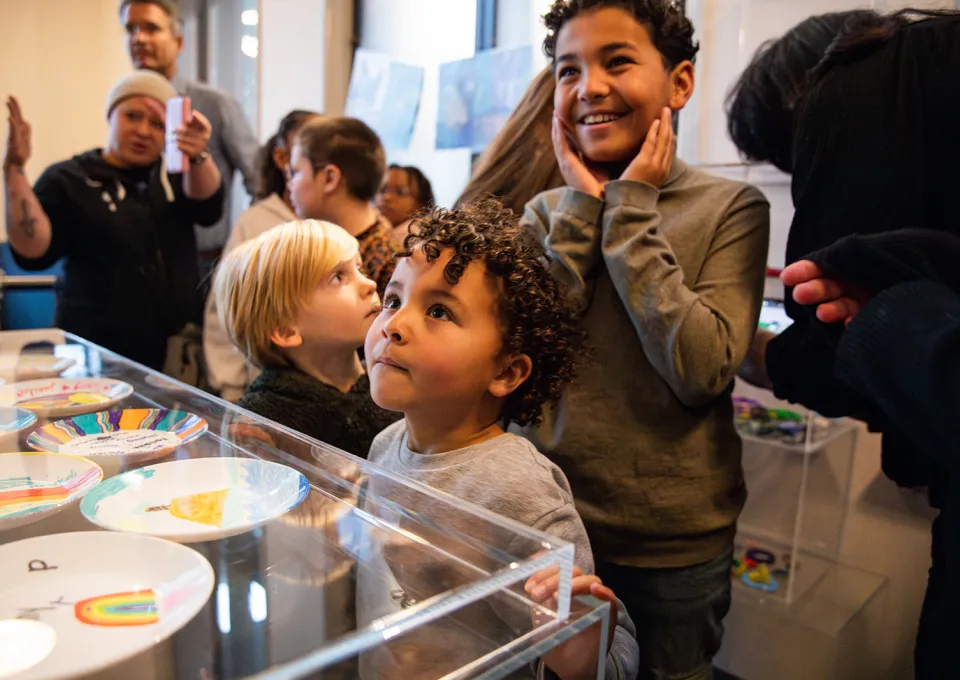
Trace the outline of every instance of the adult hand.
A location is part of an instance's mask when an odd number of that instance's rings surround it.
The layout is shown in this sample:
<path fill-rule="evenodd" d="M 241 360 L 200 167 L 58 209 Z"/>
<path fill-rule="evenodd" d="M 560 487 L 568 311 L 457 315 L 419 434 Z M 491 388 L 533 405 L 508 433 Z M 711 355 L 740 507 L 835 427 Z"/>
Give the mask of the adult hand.
<path fill-rule="evenodd" d="M 671 109 L 665 107 L 662 111 L 660 118 L 653 122 L 647 134 L 641 150 L 624 171 L 619 179 L 645 182 L 659 189 L 663 186 L 669 176 L 675 154 L 676 140 L 673 130 Z"/>
<path fill-rule="evenodd" d="M 577 190 L 599 198 L 603 198 L 604 192 L 603 185 L 609 180 L 599 172 L 588 167 L 582 159 L 580 154 L 575 148 L 569 131 L 556 114 L 552 122 L 552 140 L 555 153 L 561 173 L 567 185 Z"/>
<path fill-rule="evenodd" d="M 575 680 L 595 677 L 601 642 L 601 623 L 599 622 L 543 655 L 540 659 L 562 680 Z M 588 594 L 610 603 L 610 614 L 607 639 L 602 651 L 605 655 L 613 642 L 618 614 L 617 599 L 612 590 L 604 585 L 598 576 L 585 574 L 575 566 L 573 572 L 571 598 Z M 556 610 L 559 585 L 559 567 L 552 567 L 534 574 L 526 583 L 524 589 L 534 602 Z"/>
<path fill-rule="evenodd" d="M 24 120 L 19 103 L 15 97 L 10 96 L 7 101 L 9 127 L 5 157 L 3 165 L 4 169 L 13 166 L 24 166 L 30 158 L 32 151 L 32 137 L 30 124 Z"/>
<path fill-rule="evenodd" d="M 822 270 L 811 260 L 801 260 L 785 268 L 781 275 L 782 282 L 789 287 L 793 287 L 793 298 L 799 304 L 816 307 L 816 317 L 824 323 L 840 323 L 849 324 L 862 307 L 870 300 L 870 293 L 861 287 L 824 277 Z"/>
<path fill-rule="evenodd" d="M 189 120 L 183 123 L 176 132 L 177 148 L 189 158 L 194 158 L 207 149 L 211 135 L 212 127 L 209 120 L 198 111 L 193 111 Z"/>

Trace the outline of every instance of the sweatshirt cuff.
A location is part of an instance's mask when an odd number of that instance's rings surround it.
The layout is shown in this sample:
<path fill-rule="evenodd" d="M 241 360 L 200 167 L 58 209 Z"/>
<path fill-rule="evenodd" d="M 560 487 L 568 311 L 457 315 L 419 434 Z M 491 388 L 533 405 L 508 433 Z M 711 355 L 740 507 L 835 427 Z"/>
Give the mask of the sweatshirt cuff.
<path fill-rule="evenodd" d="M 837 347 L 834 374 L 841 381 L 859 393 L 864 394 L 862 379 L 871 375 L 873 369 L 891 363 L 914 362 L 914 344 L 902 342 L 904 332 L 915 333 L 924 332 L 914 323 L 904 323 L 905 320 L 928 319 L 932 328 L 942 320 L 946 309 L 956 305 L 956 296 L 948 286 L 929 281 L 916 281 L 891 287 L 874 296 L 855 316 L 845 330 Z"/>
<path fill-rule="evenodd" d="M 644 182 L 629 180 L 616 180 L 605 184 L 606 201 L 610 206 L 626 205 L 643 210 L 655 210 L 658 201 L 660 190 L 652 185 Z"/>
<path fill-rule="evenodd" d="M 594 225 L 599 225 L 604 207 L 604 201 L 599 198 L 567 186 L 562 192 L 555 210 L 574 219 Z"/>

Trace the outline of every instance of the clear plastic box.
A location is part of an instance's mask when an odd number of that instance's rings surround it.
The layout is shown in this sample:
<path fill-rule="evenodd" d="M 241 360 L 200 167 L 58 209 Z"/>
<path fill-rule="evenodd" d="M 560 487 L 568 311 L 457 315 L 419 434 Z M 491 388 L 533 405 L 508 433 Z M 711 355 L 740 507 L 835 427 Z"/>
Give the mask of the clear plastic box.
<path fill-rule="evenodd" d="M 146 408 L 173 409 L 198 415 L 208 422 L 207 433 L 146 465 L 202 457 L 242 457 L 281 463 L 302 473 L 311 486 L 305 500 L 293 510 L 243 534 L 189 545 L 213 566 L 216 586 L 203 609 L 173 636 L 101 673 L 97 678 L 355 678 L 366 664 L 371 670 L 365 677 L 471 678 L 532 677 L 531 665 L 545 652 L 599 621 L 605 633 L 610 604 L 591 598 L 570 598 L 574 546 L 392 473 L 236 407 L 61 331 L 0 332 L 0 377 L 14 382 L 22 346 L 39 341 L 53 343 L 43 351 L 77 361 L 63 376 L 113 378 L 130 384 L 135 392 L 112 409 Z M 40 535 L 99 530 L 73 505 L 30 525 L 0 531 L 0 546 Z M 557 607 L 549 610 L 530 601 L 522 589 L 526 579 L 540 569 L 558 567 L 561 576 Z M 388 613 L 359 611 L 358 588 L 371 589 L 391 599 Z M 18 584 L 0 584 L 0 620 L 17 617 L 17 611 L 3 611 L 3 591 Z M 49 422 L 42 419 L 19 435 L 19 450 L 27 452 L 26 435 Z M 599 654 L 598 678 L 604 674 L 604 654 Z M 455 527 L 470 525 L 469 535 Z M 108 471 L 108 477 L 130 466 Z"/>
<path fill-rule="evenodd" d="M 799 406 L 778 401 L 768 392 L 737 381 L 735 396 L 753 399 L 768 408 L 789 410 L 800 415 L 799 442 L 789 443 L 781 438 L 751 434 L 739 427 L 743 444 L 742 460 L 747 490 L 747 501 L 738 522 L 735 556 L 738 562 L 733 571 L 735 586 L 751 590 L 759 595 L 793 603 L 822 579 L 839 558 L 852 478 L 852 469 L 858 429 L 852 421 L 823 419 Z"/>

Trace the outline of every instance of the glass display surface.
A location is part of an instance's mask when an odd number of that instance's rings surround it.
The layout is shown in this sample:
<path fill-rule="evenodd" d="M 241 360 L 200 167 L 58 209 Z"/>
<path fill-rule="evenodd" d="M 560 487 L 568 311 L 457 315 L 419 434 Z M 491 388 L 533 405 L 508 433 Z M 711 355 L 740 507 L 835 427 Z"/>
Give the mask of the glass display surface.
<path fill-rule="evenodd" d="M 605 628 L 609 605 L 590 597 L 570 598 L 574 546 L 392 473 L 57 330 L 0 332 L 0 375 L 12 406 L 37 412 L 36 422 L 5 436 L 0 479 L 0 550 L 10 557 L 0 587 L 0 632 L 23 657 L 0 663 L 0 678 L 117 677 L 194 679 L 259 678 L 469 678 L 532 677 L 538 656 L 597 622 Z M 62 358 L 42 362 L 66 367 L 47 391 L 36 385 L 18 395 L 16 368 L 26 354 Z M 558 566 L 561 585 L 555 610 L 535 605 L 522 588 L 535 571 Z M 108 660 L 70 675 L 68 654 L 84 654 L 84 639 L 112 648 Z M 110 394 L 121 398 L 103 410 L 102 381 L 117 381 Z M 69 416 L 49 415 L 49 404 L 69 404 Z M 154 625 L 153 645 L 143 649 L 144 632 Z M 115 554 L 113 546 L 134 545 L 133 554 Z M 100 483 L 85 460 L 104 471 Z M 96 540 L 105 533 L 130 540 Z M 597 675 L 605 671 L 601 653 Z M 212 582 L 203 581 L 209 564 Z M 34 504 L 44 510 L 28 516 Z"/>

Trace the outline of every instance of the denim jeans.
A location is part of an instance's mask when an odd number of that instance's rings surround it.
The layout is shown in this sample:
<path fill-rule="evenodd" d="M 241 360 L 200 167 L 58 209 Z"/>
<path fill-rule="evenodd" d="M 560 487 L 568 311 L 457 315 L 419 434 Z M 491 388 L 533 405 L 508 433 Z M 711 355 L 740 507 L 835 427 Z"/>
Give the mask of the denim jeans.
<path fill-rule="evenodd" d="M 708 562 L 688 567 L 655 569 L 631 567 L 602 562 L 597 564 L 597 574 L 623 602 L 637 627 L 637 636 L 640 649 L 640 672 L 637 680 L 712 680 L 712 658 L 720 648 L 723 632 L 722 620 L 729 611 L 731 600 L 730 572 L 733 556 L 732 550 Z"/>

